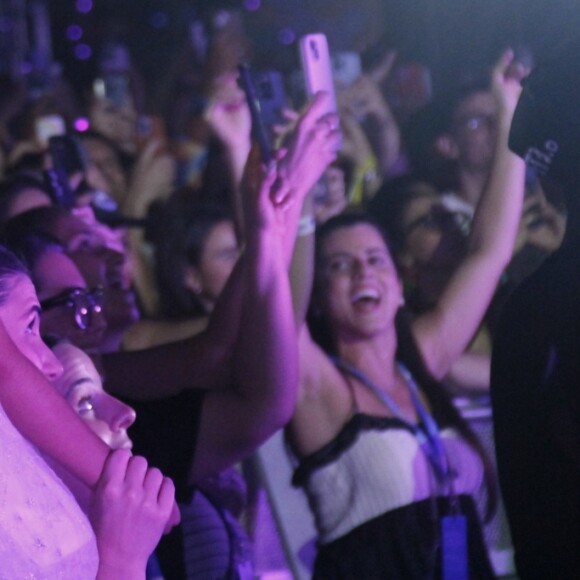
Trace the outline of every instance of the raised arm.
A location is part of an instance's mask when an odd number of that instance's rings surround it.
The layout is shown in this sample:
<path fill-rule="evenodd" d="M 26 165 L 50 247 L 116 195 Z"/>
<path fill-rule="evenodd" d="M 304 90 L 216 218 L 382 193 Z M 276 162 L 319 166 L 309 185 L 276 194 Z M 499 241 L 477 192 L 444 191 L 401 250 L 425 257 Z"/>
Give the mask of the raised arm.
<path fill-rule="evenodd" d="M 102 361 L 107 390 L 119 395 L 144 400 L 176 394 L 188 388 L 229 388 L 230 364 L 231 356 L 240 331 L 240 317 L 243 310 L 244 272 L 248 251 L 245 251 L 232 273 L 213 311 L 207 330 L 191 339 L 138 352 L 123 352 L 104 355 Z M 278 168 L 272 194 L 276 204 L 287 198 L 292 201 L 285 206 L 284 226 L 287 233 L 284 237 L 283 258 L 288 269 L 294 245 L 295 234 L 303 199 L 327 166 L 335 157 L 338 123 L 334 117 L 320 118 L 326 96 L 322 94 L 315 98 L 299 120 L 284 149 L 279 152 Z"/>
<path fill-rule="evenodd" d="M 435 377 L 442 378 L 465 349 L 477 329 L 494 294 L 501 274 L 511 258 L 521 213 L 524 190 L 525 166 L 523 160 L 511 152 L 508 147 L 508 138 L 511 121 L 521 90 L 520 80 L 525 71 L 515 70 L 511 67 L 513 56 L 512 51 L 506 51 L 495 66 L 492 75 L 492 87 L 498 103 L 497 138 L 493 167 L 475 214 L 469 242 L 468 253 L 451 278 L 435 308 L 414 320 L 413 330 L 427 367 Z"/>

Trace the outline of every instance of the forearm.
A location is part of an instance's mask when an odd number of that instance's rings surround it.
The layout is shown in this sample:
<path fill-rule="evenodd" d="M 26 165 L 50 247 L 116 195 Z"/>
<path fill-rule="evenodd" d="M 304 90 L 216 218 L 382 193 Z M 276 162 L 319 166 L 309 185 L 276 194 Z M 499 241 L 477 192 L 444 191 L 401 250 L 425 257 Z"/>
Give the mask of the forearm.
<path fill-rule="evenodd" d="M 144 580 L 146 577 L 146 565 L 136 564 L 132 562 L 123 561 L 119 562 L 107 562 L 99 561 L 99 566 L 96 580 L 118 580 L 122 578 L 125 580 Z"/>
<path fill-rule="evenodd" d="M 310 301 L 314 272 L 314 253 L 315 223 L 313 213 L 313 201 L 311 197 L 307 197 L 304 204 L 300 218 L 301 222 L 293 249 L 290 267 L 290 280 L 295 323 L 298 330 L 304 324 Z"/>
<path fill-rule="evenodd" d="M 175 395 L 189 388 L 211 389 L 226 387 L 230 373 L 230 362 L 233 346 L 238 336 L 243 305 L 244 263 L 246 259 L 242 254 L 227 282 L 212 313 L 206 330 L 189 339 L 140 351 L 111 353 L 101 356 L 107 390 L 121 396 L 143 400 Z"/>
<path fill-rule="evenodd" d="M 243 338 L 238 341 L 233 362 L 233 374 L 238 380 L 238 392 L 242 397 L 253 401 L 253 407 L 262 417 L 264 430 L 270 430 L 275 426 L 279 427 L 289 419 L 294 406 L 298 379 L 297 358 L 297 344 L 288 274 L 280 242 L 275 235 L 266 235 L 252 232 L 249 247 L 249 257 L 246 274 L 247 288 L 244 298 L 242 322 Z"/>
<path fill-rule="evenodd" d="M 0 324 L 0 341 L 2 345 L 2 356 L 0 362 L 0 403 L 17 429 L 43 453 L 59 463 L 87 485 L 92 487 L 100 476 L 109 449 L 97 436 L 93 434 L 46 379 L 16 348 L 7 335 L 4 326 Z"/>
<path fill-rule="evenodd" d="M 509 150 L 508 145 L 509 127 L 511 122 L 511 115 L 503 115 L 499 124 L 495 156 L 492 170 L 474 217 L 470 243 L 470 251 L 483 253 L 491 255 L 504 266 L 510 261 L 520 220 L 524 193 L 525 165 L 524 161 Z"/>

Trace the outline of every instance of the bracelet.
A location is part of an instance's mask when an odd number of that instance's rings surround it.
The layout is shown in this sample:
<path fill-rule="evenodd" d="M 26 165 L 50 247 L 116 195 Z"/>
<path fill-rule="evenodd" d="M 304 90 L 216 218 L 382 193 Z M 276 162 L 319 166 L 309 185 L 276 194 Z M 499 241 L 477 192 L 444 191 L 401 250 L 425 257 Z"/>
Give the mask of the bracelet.
<path fill-rule="evenodd" d="M 316 229 L 316 224 L 315 217 L 312 215 L 301 216 L 298 223 L 297 234 L 298 237 L 304 237 L 310 235 L 314 233 Z"/>

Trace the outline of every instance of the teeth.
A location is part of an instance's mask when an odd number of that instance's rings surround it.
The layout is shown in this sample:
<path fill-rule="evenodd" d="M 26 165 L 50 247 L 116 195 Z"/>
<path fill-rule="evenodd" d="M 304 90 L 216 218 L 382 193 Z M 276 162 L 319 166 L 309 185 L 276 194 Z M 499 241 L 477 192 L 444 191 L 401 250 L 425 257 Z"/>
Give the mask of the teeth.
<path fill-rule="evenodd" d="M 377 290 L 373 289 L 367 289 L 369 288 L 358 291 L 354 294 L 352 300 L 354 302 L 365 299 L 379 300 L 379 294 Z"/>

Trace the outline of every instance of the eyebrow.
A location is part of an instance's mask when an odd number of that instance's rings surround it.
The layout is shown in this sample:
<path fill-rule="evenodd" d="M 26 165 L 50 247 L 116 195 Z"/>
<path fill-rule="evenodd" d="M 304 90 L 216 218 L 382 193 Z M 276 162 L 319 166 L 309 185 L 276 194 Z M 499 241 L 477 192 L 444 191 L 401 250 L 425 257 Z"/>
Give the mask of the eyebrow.
<path fill-rule="evenodd" d="M 66 398 L 71 394 L 74 389 L 81 385 L 85 383 L 90 383 L 94 382 L 90 379 L 85 377 L 86 378 L 82 378 L 78 379 L 71 384 L 67 390 L 64 396 Z"/>

